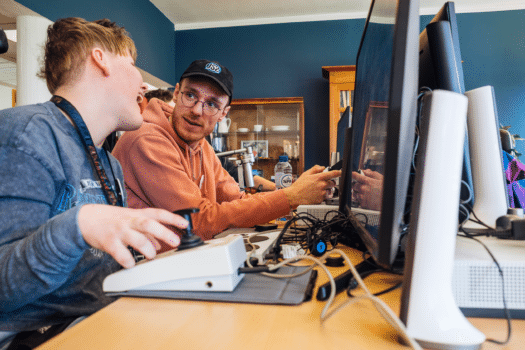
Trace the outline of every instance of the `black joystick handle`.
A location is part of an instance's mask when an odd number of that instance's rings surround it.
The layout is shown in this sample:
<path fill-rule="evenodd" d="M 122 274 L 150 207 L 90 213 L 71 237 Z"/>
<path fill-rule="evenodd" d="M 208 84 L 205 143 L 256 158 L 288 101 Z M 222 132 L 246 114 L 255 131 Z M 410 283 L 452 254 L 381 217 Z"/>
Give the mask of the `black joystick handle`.
<path fill-rule="evenodd" d="M 193 226 L 192 223 L 191 214 L 194 213 L 199 212 L 199 208 L 189 208 L 177 211 L 173 213 L 181 216 L 188 221 L 188 225 L 185 233 L 181 238 L 181 242 L 178 248 L 178 250 L 188 249 L 202 245 L 204 243 L 200 237 L 192 233 Z"/>

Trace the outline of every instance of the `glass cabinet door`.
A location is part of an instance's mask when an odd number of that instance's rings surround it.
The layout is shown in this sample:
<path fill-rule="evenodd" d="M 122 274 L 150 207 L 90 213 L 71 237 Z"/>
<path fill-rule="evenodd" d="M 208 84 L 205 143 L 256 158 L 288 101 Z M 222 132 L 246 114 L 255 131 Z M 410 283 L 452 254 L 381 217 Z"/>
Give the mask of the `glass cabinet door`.
<path fill-rule="evenodd" d="M 279 156 L 286 154 L 293 169 L 293 174 L 299 176 L 304 170 L 304 106 L 302 98 L 274 98 L 244 99 L 232 100 L 231 109 L 228 115 L 229 120 L 229 127 L 226 133 L 220 133 L 219 137 L 225 138 L 228 151 L 245 148 L 251 146 L 254 152 L 255 161 L 253 165 L 254 173 L 269 180 L 273 175 L 275 165 L 278 161 Z M 221 131 L 226 131 L 224 125 Z"/>

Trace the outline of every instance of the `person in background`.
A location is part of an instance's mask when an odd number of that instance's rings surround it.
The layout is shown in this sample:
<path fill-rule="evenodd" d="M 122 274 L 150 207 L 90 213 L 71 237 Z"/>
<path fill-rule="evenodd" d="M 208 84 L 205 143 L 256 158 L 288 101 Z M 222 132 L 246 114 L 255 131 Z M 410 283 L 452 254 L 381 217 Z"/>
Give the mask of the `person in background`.
<path fill-rule="evenodd" d="M 164 209 L 149 209 L 141 210 L 126 208 L 127 200 L 123 185 L 122 169 L 119 162 L 101 148 L 105 138 L 116 130 L 133 130 L 140 127 L 143 121 L 137 101 L 142 95 L 142 78 L 135 65 L 136 51 L 134 43 L 125 30 L 107 19 L 89 22 L 80 18 L 59 19 L 48 28 L 42 73 L 53 96 L 48 102 L 2 110 L 0 114 L 0 258 L 0 348 L 32 348 L 67 327 L 80 318 L 93 313 L 115 300 L 103 294 L 102 283 L 106 276 L 122 268 L 132 267 L 136 262 L 128 246 L 152 260 L 161 241 L 173 248 L 179 244 L 179 237 L 166 226 L 182 228 L 188 226 L 186 220 Z"/>
<path fill-rule="evenodd" d="M 140 113 L 142 113 L 146 107 L 148 103 L 148 99 L 145 96 L 145 95 L 148 90 L 148 85 L 147 83 L 143 83 L 141 86 L 141 96 L 137 101 L 139 105 L 140 111 Z"/>
<path fill-rule="evenodd" d="M 326 191 L 334 186 L 332 178 L 340 176 L 340 171 L 323 172 L 324 167 L 316 166 L 306 171 L 289 187 L 280 190 L 249 195 L 240 192 L 239 186 L 222 166 L 212 147 L 205 139 L 213 130 L 216 124 L 228 114 L 232 97 L 233 77 L 228 69 L 216 62 L 205 60 L 198 60 L 191 63 L 182 75 L 174 90 L 175 106 L 170 124 L 157 101 L 152 99 L 143 114 L 145 123 L 139 130 L 125 133 L 118 142 L 113 153 L 123 166 L 130 206 L 136 208 L 162 208 L 173 211 L 189 208 L 198 208 L 199 212 L 192 215 L 194 232 L 205 240 L 228 228 L 235 227 L 250 227 L 284 216 L 301 204 L 320 203 L 324 198 Z"/>
<path fill-rule="evenodd" d="M 166 89 L 158 89 L 154 90 L 151 90 L 146 92 L 145 97 L 149 102 L 152 98 L 156 98 L 163 101 L 167 103 L 171 106 L 173 107 L 175 106 L 175 102 L 173 100 L 173 93 L 170 91 Z"/>

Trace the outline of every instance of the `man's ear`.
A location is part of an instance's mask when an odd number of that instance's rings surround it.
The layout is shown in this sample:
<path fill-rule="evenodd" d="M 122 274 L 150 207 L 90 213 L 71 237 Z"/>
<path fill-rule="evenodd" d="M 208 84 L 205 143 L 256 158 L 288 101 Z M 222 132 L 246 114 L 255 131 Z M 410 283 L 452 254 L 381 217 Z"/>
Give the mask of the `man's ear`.
<path fill-rule="evenodd" d="M 107 53 L 102 49 L 98 47 L 96 47 L 91 50 L 91 54 L 90 57 L 95 66 L 100 69 L 101 73 L 104 77 L 108 77 L 110 74 L 110 70 L 107 58 Z"/>
<path fill-rule="evenodd" d="M 231 107 L 232 106 L 228 106 L 226 107 L 222 110 L 221 111 L 221 115 L 218 119 L 217 121 L 219 122 L 223 120 L 228 114 Z"/>
<path fill-rule="evenodd" d="M 180 92 L 180 83 L 177 83 L 174 89 L 173 96 L 174 96 L 173 100 L 176 100 L 176 94 L 177 96 Z"/>

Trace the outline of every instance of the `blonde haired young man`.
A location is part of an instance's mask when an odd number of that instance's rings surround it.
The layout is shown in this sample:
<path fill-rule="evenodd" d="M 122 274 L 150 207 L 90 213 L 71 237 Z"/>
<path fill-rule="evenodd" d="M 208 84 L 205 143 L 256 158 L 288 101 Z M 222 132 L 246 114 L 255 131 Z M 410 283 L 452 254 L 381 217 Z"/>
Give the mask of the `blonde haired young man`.
<path fill-rule="evenodd" d="M 117 160 L 104 152 L 101 146 L 107 136 L 117 130 L 133 130 L 139 128 L 143 121 L 137 101 L 141 96 L 142 77 L 135 66 L 136 48 L 124 29 L 107 20 L 89 22 L 79 18 L 66 18 L 58 21 L 49 27 L 42 73 L 54 97 L 48 102 L 0 111 L 0 244 L 0 349 L 11 343 L 13 349 L 27 341 L 32 346 L 39 341 L 37 329 L 59 330 L 75 319 L 92 313 L 114 301 L 102 293 L 102 280 L 109 274 L 121 268 L 133 266 L 135 262 L 128 246 L 153 259 L 160 242 L 175 247 L 179 242 L 178 236 L 163 225 L 185 227 L 187 222 L 178 216 L 161 209 L 139 210 L 125 208 L 127 201 L 123 186 L 122 170 Z"/>

